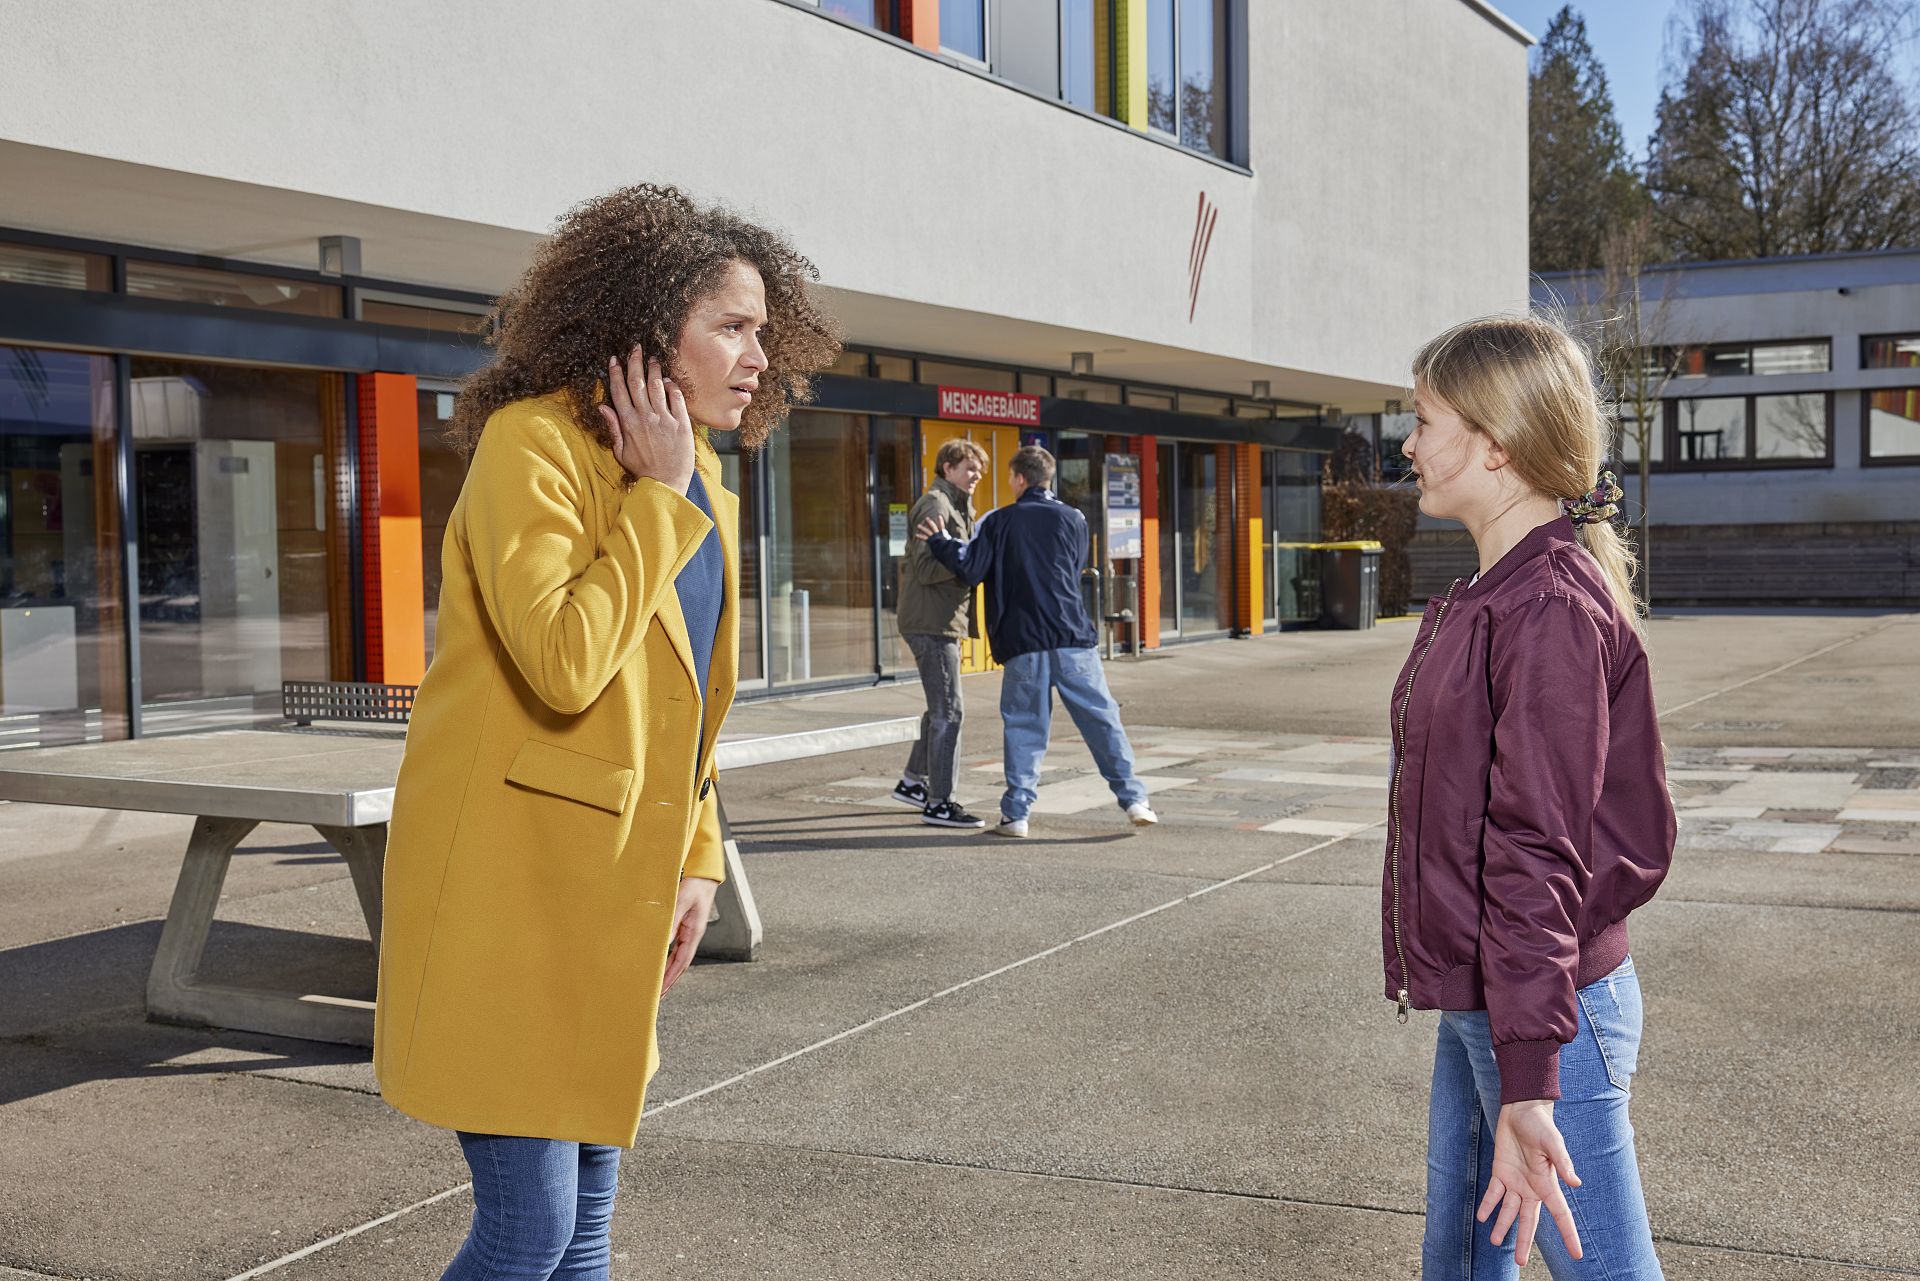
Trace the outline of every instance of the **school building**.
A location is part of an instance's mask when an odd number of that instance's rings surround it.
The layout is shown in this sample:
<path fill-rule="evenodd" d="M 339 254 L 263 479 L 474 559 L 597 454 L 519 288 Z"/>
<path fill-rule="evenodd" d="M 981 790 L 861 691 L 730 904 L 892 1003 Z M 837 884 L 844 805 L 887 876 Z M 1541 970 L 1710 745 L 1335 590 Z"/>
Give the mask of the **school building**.
<path fill-rule="evenodd" d="M 484 362 L 483 317 L 562 210 L 635 180 L 670 182 L 782 229 L 814 261 L 849 342 L 845 356 L 759 455 L 723 449 L 743 502 L 743 678 L 768 693 L 883 680 L 913 668 L 892 627 L 905 513 L 941 440 L 966 433 L 995 457 L 979 506 L 1001 501 L 1005 456 L 1029 440 L 1059 455 L 1061 496 L 1089 513 L 1107 610 L 1137 609 L 1138 641 L 1149 647 L 1297 622 L 1292 561 L 1319 533 L 1319 467 L 1345 423 L 1403 398 L 1410 352 L 1462 316 L 1526 307 L 1526 33 L 1479 0 L 628 0 L 461 7 L 414 0 L 350 0 L 299 9 L 215 0 L 189 7 L 0 2 L 0 431 L 0 747 L 124 737 L 274 717 L 285 679 L 417 681 L 431 653 L 440 546 L 462 466 L 439 437 L 460 378 Z"/>

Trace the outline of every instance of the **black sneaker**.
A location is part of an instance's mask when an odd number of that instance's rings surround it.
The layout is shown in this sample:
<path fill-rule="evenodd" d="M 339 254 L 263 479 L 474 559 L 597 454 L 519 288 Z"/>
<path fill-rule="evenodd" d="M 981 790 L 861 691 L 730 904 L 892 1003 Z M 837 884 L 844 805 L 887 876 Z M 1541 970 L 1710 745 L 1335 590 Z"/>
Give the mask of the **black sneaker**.
<path fill-rule="evenodd" d="M 924 810 L 928 803 L 928 794 L 924 785 L 902 779 L 891 792 L 890 797 L 897 802 Z"/>
<path fill-rule="evenodd" d="M 954 828 L 984 828 L 985 820 L 971 814 L 955 802 L 949 800 L 923 808 L 922 822 L 930 825 Z"/>

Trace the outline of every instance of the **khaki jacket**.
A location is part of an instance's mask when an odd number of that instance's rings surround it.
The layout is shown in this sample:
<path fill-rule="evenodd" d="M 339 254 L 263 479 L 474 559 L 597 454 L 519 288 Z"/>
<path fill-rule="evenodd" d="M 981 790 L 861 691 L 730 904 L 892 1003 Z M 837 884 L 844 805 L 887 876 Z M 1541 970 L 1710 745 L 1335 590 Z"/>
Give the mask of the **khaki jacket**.
<path fill-rule="evenodd" d="M 950 536 L 963 541 L 972 538 L 974 522 L 969 496 L 942 478 L 937 478 L 912 508 L 908 516 L 909 540 L 900 587 L 897 627 L 902 635 L 929 635 L 960 639 L 975 635 L 974 589 L 928 555 L 926 543 L 910 535 L 925 519 L 937 518 Z"/>
<path fill-rule="evenodd" d="M 374 1062 L 383 1098 L 429 1124 L 483 1133 L 631 1145 L 658 1058 L 654 1026 L 678 884 L 684 874 L 721 880 L 725 864 L 713 778 L 713 748 L 734 695 L 739 653 L 737 498 L 722 487 L 718 456 L 702 441 L 697 460 L 716 520 L 682 495 L 647 478 L 625 488 L 619 463 L 574 423 L 560 395 L 509 404 L 488 420 L 446 535 L 436 654 L 417 695 L 397 787 L 387 853 Z M 705 728 L 691 645 L 673 581 L 716 523 L 725 557 L 725 598 L 710 671 Z"/>

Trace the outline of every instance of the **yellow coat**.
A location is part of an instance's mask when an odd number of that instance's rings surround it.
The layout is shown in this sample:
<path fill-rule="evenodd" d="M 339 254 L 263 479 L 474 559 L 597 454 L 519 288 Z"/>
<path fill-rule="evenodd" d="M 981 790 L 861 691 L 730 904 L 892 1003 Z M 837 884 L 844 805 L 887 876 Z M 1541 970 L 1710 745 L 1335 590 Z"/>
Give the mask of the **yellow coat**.
<path fill-rule="evenodd" d="M 383 1097 L 400 1111 L 435 1125 L 483 1133 L 632 1145 L 658 1055 L 654 1029 L 678 884 L 683 874 L 723 879 L 724 857 L 712 780 L 714 743 L 736 690 L 738 639 L 738 499 L 722 487 L 718 456 L 702 441 L 697 461 L 716 519 L 670 488 L 645 478 L 624 490 L 619 463 L 574 423 L 561 396 L 514 402 L 488 421 L 446 534 L 436 653 L 417 695 L 398 783 L 387 851 L 374 1062 Z M 711 663 L 704 737 L 693 655 L 674 580 L 716 523 L 725 556 L 725 598 Z"/>

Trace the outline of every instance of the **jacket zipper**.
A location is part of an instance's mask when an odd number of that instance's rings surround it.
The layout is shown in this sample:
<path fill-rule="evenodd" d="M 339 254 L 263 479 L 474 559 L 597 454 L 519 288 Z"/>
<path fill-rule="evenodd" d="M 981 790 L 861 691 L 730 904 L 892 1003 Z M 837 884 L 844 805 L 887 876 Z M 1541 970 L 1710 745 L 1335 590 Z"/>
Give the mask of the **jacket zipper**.
<path fill-rule="evenodd" d="M 1437 610 L 1433 629 L 1409 672 L 1397 719 L 1398 742 L 1390 794 L 1391 819 L 1393 835 L 1390 857 L 1392 896 L 1391 912 L 1394 941 L 1402 983 L 1397 995 L 1397 1021 L 1406 1025 L 1410 1016 L 1410 976 L 1401 929 L 1399 862 L 1402 834 L 1400 811 L 1400 782 L 1404 772 L 1406 756 L 1406 721 L 1417 674 L 1434 643 L 1460 581 L 1455 579 Z"/>

